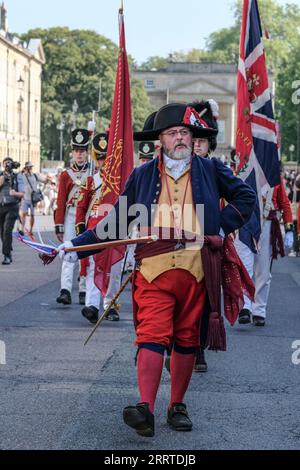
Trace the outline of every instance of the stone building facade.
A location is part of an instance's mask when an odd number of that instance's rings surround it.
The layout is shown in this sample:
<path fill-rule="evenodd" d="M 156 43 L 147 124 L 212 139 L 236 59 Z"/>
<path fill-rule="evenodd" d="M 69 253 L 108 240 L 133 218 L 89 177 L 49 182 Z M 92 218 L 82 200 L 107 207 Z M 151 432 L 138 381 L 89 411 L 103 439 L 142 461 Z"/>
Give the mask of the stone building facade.
<path fill-rule="evenodd" d="M 3 3 L 0 7 L 0 129 L 0 163 L 6 155 L 23 164 L 29 160 L 34 163 L 36 172 L 40 170 L 40 133 L 41 111 L 41 80 L 42 68 L 45 63 L 45 57 L 40 39 L 31 39 L 28 44 L 22 41 L 8 32 L 7 16 L 5 7 Z"/>

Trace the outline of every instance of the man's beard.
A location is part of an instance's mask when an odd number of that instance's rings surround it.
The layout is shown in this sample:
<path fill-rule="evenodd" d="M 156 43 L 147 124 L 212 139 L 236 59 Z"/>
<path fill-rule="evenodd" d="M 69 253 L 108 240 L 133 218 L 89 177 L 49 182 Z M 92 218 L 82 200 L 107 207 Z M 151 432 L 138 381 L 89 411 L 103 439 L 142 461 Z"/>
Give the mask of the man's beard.
<path fill-rule="evenodd" d="M 172 150 L 166 149 L 166 153 L 169 157 L 170 158 L 174 160 L 184 160 L 191 156 L 192 152 L 192 148 L 188 146 L 185 144 L 179 144 Z M 178 150 L 177 147 L 179 146 L 183 146 L 186 148 Z"/>

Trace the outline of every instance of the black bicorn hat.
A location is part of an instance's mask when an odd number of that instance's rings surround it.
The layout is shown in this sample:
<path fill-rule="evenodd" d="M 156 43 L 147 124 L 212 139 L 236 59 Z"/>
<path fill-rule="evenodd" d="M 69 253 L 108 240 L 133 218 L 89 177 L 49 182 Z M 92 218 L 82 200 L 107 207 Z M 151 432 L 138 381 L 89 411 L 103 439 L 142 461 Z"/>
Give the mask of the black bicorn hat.
<path fill-rule="evenodd" d="M 88 149 L 90 137 L 87 129 L 83 129 L 79 128 L 81 129 L 76 129 L 72 131 L 72 135 L 71 144 L 73 149 L 83 149 L 87 150 Z"/>
<path fill-rule="evenodd" d="M 210 100 L 206 101 L 202 100 L 204 101 L 197 101 L 190 104 L 198 113 L 202 120 L 204 120 L 210 128 L 214 128 L 218 131 L 219 129 L 217 120 L 219 116 L 218 105 L 214 100 Z"/>
<path fill-rule="evenodd" d="M 99 160 L 105 160 L 107 155 L 108 145 L 108 137 L 109 137 L 108 133 L 100 133 L 94 136 L 92 143 L 92 149 L 91 153 L 92 159 L 96 161 Z"/>
<path fill-rule="evenodd" d="M 107 153 L 108 145 L 108 134 L 106 133 L 98 133 L 94 138 L 92 143 L 93 147 L 94 151 L 95 149 L 96 154 L 105 154 Z"/>
<path fill-rule="evenodd" d="M 198 115 L 197 111 L 187 104 L 181 103 L 173 103 L 164 106 L 157 112 L 148 117 L 143 131 L 134 133 L 134 137 L 136 141 L 154 141 L 159 139 L 159 135 L 164 131 L 172 127 L 183 126 L 187 127 L 192 131 L 194 138 L 208 137 L 217 134 L 217 130 L 209 127 L 203 119 Z M 148 120 L 151 122 L 153 128 L 145 129 Z"/>
<path fill-rule="evenodd" d="M 152 160 L 154 156 L 155 152 L 155 146 L 154 142 L 148 141 L 150 142 L 141 142 L 139 145 L 139 158 L 142 159 L 146 159 Z"/>
<path fill-rule="evenodd" d="M 210 150 L 212 151 L 216 150 L 217 146 L 217 139 L 216 137 L 219 131 L 219 127 L 217 122 L 219 115 L 219 109 L 218 105 L 216 101 L 212 100 L 204 101 L 197 101 L 190 104 L 198 113 L 202 120 L 205 121 L 208 126 L 216 130 L 216 134 L 208 138 L 210 145 Z"/>

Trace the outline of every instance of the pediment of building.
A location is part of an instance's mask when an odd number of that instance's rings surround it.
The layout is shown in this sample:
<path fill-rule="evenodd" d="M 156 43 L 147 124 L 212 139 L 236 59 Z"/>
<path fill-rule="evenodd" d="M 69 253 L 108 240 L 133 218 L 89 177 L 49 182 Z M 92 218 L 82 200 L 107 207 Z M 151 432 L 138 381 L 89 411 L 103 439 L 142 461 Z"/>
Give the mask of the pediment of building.
<path fill-rule="evenodd" d="M 216 96 L 214 95 L 223 96 L 235 96 L 235 90 L 232 89 L 232 82 L 226 86 L 226 82 L 224 79 L 223 82 L 220 76 L 220 78 L 211 80 L 209 79 L 201 78 L 195 79 L 191 81 L 182 83 L 178 83 L 178 86 L 172 87 L 170 91 L 177 94 L 190 94 L 194 96 Z"/>

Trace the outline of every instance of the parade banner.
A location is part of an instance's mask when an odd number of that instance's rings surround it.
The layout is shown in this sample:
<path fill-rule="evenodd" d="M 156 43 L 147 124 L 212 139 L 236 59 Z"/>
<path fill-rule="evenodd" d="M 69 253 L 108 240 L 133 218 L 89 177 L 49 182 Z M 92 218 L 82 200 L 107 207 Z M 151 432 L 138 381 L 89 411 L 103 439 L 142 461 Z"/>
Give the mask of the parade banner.
<path fill-rule="evenodd" d="M 130 80 L 125 38 L 125 29 L 123 9 L 121 8 L 119 12 L 119 26 L 120 42 L 117 69 L 114 98 L 112 108 L 107 156 L 103 172 L 102 197 L 101 204 L 109 205 L 114 205 L 117 201 L 119 196 L 124 190 L 126 181 L 133 169 L 133 137 L 130 86 Z M 125 247 L 120 247 L 115 249 L 109 249 L 95 256 L 95 284 L 101 292 L 103 296 L 105 296 L 109 285 L 111 266 L 118 262 L 124 257 L 125 251 Z"/>
<path fill-rule="evenodd" d="M 237 174 L 255 190 L 258 196 L 257 206 L 247 226 L 240 231 L 240 240 L 252 249 L 256 246 L 261 234 L 262 212 L 262 203 L 263 197 L 269 189 L 280 183 L 280 170 L 277 132 L 272 103 L 272 96 L 269 85 L 265 53 L 262 36 L 262 30 L 257 0 L 243 0 L 243 8 L 237 88 L 237 133 L 236 138 Z"/>

